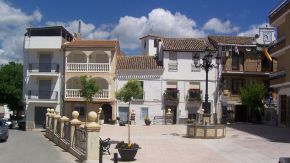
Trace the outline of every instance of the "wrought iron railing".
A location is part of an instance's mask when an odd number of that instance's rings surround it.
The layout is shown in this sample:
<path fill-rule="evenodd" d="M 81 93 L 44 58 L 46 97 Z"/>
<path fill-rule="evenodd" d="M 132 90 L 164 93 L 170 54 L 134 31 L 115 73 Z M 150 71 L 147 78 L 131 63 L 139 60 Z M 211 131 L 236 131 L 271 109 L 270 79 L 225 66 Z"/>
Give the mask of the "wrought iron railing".
<path fill-rule="evenodd" d="M 70 123 L 69 122 L 65 122 L 64 124 L 63 133 L 63 138 L 68 142 L 70 142 L 71 137 L 70 139 L 71 136 L 70 133 L 71 128 L 70 127 Z"/>
<path fill-rule="evenodd" d="M 86 147 L 87 143 L 86 136 L 86 132 L 84 128 L 78 127 L 77 129 L 76 127 L 75 134 L 75 148 L 81 152 L 85 154 L 86 152 Z"/>

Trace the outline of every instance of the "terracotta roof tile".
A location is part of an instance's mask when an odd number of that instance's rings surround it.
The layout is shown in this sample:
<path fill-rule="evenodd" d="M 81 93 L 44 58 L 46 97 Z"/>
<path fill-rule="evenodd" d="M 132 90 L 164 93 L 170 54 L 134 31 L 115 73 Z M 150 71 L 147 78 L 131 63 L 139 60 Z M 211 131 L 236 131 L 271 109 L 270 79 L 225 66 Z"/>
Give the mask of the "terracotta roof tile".
<path fill-rule="evenodd" d="M 209 50 L 215 50 L 215 49 L 211 43 L 209 42 L 207 38 L 164 38 L 162 39 L 163 43 L 163 46 L 164 50 L 169 51 L 203 51 L 208 47 Z"/>
<path fill-rule="evenodd" d="M 115 48 L 117 45 L 118 47 L 119 41 L 115 40 L 76 40 L 71 42 L 70 42 L 66 44 L 64 44 L 64 47 L 68 48 L 73 47 L 96 47 L 111 48 Z"/>
<path fill-rule="evenodd" d="M 157 63 L 154 57 L 152 56 L 132 56 L 128 57 L 122 56 L 118 56 L 117 59 L 117 69 L 138 69 L 136 70 L 145 69 L 163 69 L 163 67 L 157 64 Z"/>
<path fill-rule="evenodd" d="M 255 45 L 255 38 L 253 37 L 236 36 L 235 36 L 210 36 L 208 37 L 212 44 L 213 43 L 216 47 L 219 44 L 230 44 L 247 45 Z"/>

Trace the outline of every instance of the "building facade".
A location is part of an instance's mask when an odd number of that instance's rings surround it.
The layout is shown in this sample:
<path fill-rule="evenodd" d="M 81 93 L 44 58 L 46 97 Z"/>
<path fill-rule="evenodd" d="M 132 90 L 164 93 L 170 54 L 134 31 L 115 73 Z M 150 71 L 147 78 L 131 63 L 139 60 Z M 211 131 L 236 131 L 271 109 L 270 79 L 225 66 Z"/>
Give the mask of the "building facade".
<path fill-rule="evenodd" d="M 271 56 L 277 60 L 277 71 L 270 75 L 271 83 L 271 88 L 277 89 L 278 95 L 278 124 L 281 126 L 290 126 L 290 67 L 289 63 L 290 59 L 290 6 L 290 0 L 284 0 L 276 7 L 270 12 L 269 17 L 269 24 L 277 29 L 277 40 L 272 44 L 270 48 L 269 47 Z"/>
<path fill-rule="evenodd" d="M 250 108 L 242 104 L 240 96 L 240 89 L 254 82 L 259 82 L 264 83 L 265 87 L 269 89 L 269 75 L 273 70 L 273 65 L 261 52 L 257 51 L 256 38 L 254 37 L 228 36 L 209 36 L 209 39 L 213 45 L 217 48 L 222 57 L 221 66 L 221 99 L 223 115 L 223 120 L 227 121 L 236 122 L 251 122 L 251 112 Z"/>
<path fill-rule="evenodd" d="M 53 108 L 58 111 L 62 110 L 63 105 L 62 96 L 62 92 L 63 68 L 64 66 L 62 44 L 72 41 L 73 37 L 66 29 L 60 26 L 56 26 L 54 27 L 32 28 L 28 28 L 24 38 L 24 51 L 23 74 L 23 101 L 25 105 L 26 117 L 26 128 L 31 129 L 42 126 L 45 121 L 45 114 L 47 108 Z"/>
<path fill-rule="evenodd" d="M 93 111 L 98 112 L 99 108 L 102 108 L 104 114 L 104 118 L 105 124 L 116 118 L 115 104 L 115 73 L 116 69 L 117 57 L 120 53 L 119 42 L 115 40 L 82 40 L 79 34 L 75 41 L 63 45 L 65 55 L 64 62 L 65 67 L 64 76 L 64 98 L 65 106 L 63 114 L 69 117 L 71 116 L 71 112 L 75 110 L 80 112 L 80 120 L 85 120 L 88 112 Z M 96 84 L 101 90 L 100 92 L 96 94 L 93 98 L 93 102 L 86 105 L 85 99 L 81 95 L 81 76 L 87 76 L 95 80 Z"/>
<path fill-rule="evenodd" d="M 162 81 L 163 67 L 157 64 L 156 59 L 152 56 L 134 56 L 128 57 L 122 56 L 118 57 L 117 70 L 116 90 L 120 90 L 129 80 L 135 80 L 139 81 L 143 91 L 142 96 L 139 97 L 132 100 L 130 110 L 133 111 L 134 118 L 132 120 L 137 124 L 144 124 L 144 118 L 149 117 L 152 121 L 155 116 L 164 116 L 165 114 L 162 105 Z M 117 111 L 118 115 L 122 121 L 128 121 L 129 108 L 128 103 L 123 102 L 119 101 L 117 103 Z"/>

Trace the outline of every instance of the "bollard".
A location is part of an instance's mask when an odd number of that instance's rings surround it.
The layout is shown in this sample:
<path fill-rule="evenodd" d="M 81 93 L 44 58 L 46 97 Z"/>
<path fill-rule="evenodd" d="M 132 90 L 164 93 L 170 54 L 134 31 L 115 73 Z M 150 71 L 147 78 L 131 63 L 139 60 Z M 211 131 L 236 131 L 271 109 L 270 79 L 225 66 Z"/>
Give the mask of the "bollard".
<path fill-rule="evenodd" d="M 102 163 L 103 161 L 103 156 L 102 145 L 101 140 L 99 140 L 100 144 L 99 142 L 100 146 L 99 151 L 99 163 Z"/>
<path fill-rule="evenodd" d="M 114 153 L 114 163 L 118 163 L 118 153 Z"/>

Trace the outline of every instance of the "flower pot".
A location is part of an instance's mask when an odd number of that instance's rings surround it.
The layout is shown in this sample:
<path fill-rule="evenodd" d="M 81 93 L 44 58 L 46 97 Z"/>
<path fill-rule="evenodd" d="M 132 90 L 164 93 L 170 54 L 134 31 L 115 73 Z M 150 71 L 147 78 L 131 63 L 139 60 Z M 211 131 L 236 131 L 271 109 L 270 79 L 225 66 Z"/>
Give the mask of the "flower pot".
<path fill-rule="evenodd" d="M 133 161 L 136 155 L 139 148 L 123 149 L 125 148 L 118 148 L 118 151 L 120 155 L 122 160 L 125 161 Z"/>
<path fill-rule="evenodd" d="M 149 120 L 145 121 L 145 123 L 148 127 L 151 123 L 151 121 L 147 121 Z"/>

